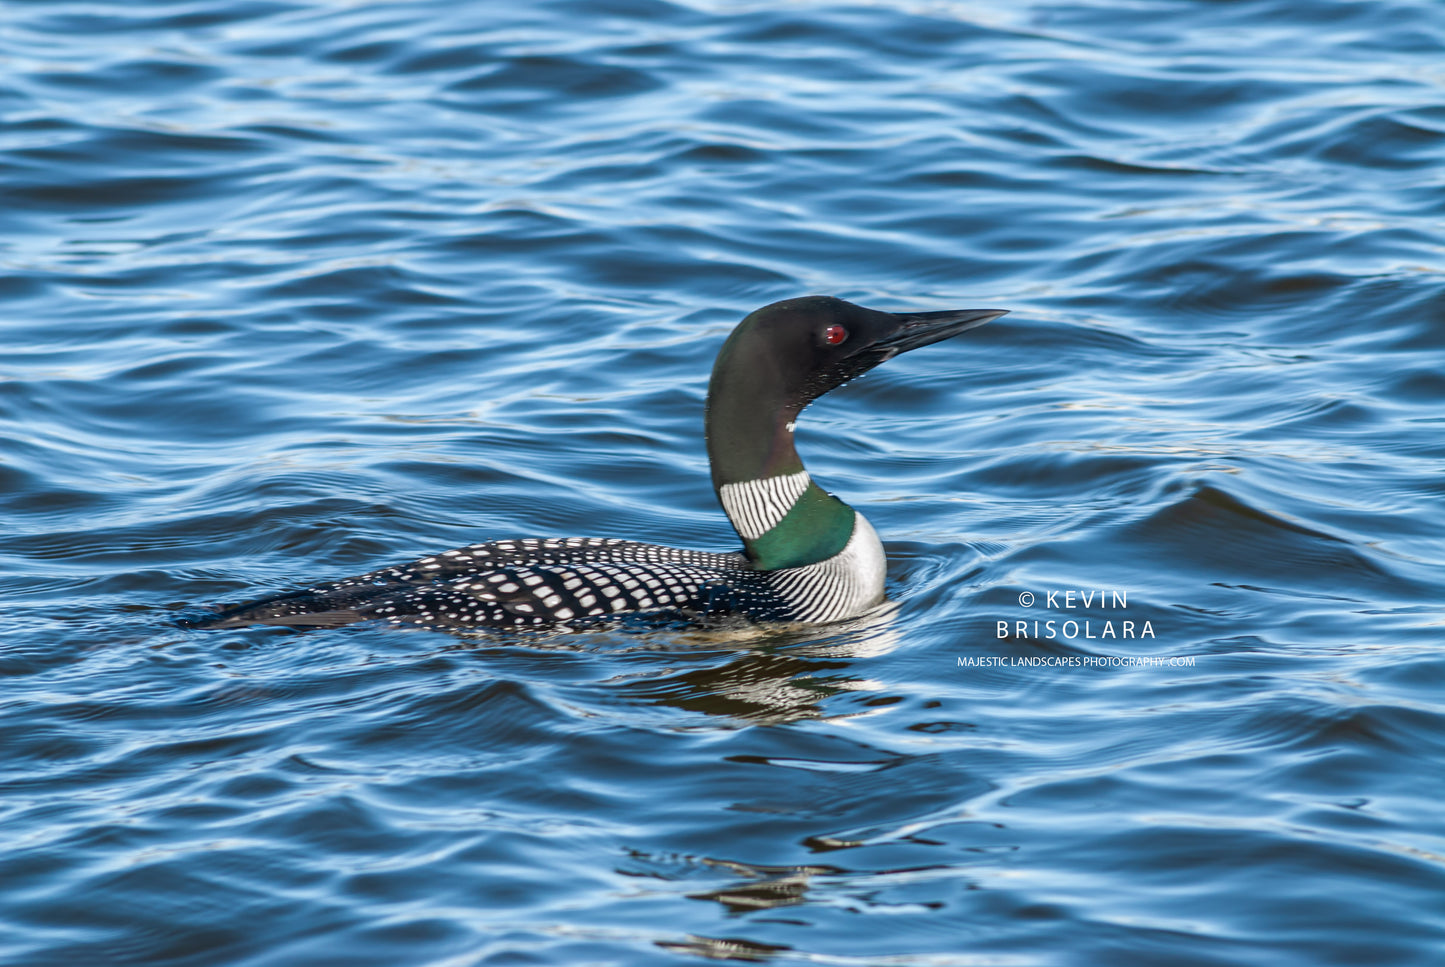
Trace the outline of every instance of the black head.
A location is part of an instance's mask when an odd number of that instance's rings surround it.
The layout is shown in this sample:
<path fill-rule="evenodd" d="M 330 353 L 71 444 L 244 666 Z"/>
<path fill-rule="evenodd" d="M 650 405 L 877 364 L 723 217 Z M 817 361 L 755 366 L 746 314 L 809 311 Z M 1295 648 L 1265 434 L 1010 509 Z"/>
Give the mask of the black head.
<path fill-rule="evenodd" d="M 785 426 L 811 401 L 900 353 L 933 343 L 983 324 L 1003 314 L 1007 310 L 956 310 L 898 314 L 874 310 L 826 296 L 810 296 L 777 302 L 754 311 L 738 324 L 720 351 L 713 370 L 709 390 L 708 436 L 715 477 L 729 479 L 755 479 L 737 474 L 754 472 L 740 469 L 758 461 L 727 456 L 752 451 L 761 439 L 775 438 L 775 429 Z M 797 461 L 779 450 L 785 439 L 774 439 L 760 472 L 778 472 Z"/>
<path fill-rule="evenodd" d="M 737 326 L 720 352 L 713 371 L 714 389 L 722 376 L 734 391 L 741 389 L 756 400 L 767 400 L 800 409 L 818 397 L 900 353 L 936 342 L 983 324 L 1003 314 L 1007 310 L 956 310 L 915 313 L 895 313 L 873 310 L 831 297 L 811 296 L 776 302 L 752 312 Z"/>

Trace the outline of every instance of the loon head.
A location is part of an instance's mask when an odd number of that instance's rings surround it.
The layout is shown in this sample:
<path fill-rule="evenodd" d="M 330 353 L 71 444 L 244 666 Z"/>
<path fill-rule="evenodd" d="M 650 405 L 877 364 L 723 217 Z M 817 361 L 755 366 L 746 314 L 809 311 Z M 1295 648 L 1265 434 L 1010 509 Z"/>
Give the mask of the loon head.
<path fill-rule="evenodd" d="M 720 350 L 712 373 L 707 400 L 706 435 L 714 485 L 750 556 L 763 567 L 784 567 L 824 559 L 817 556 L 845 541 L 852 526 L 852 510 L 811 483 L 793 446 L 793 427 L 799 412 L 813 400 L 896 355 L 945 339 L 1004 315 L 1005 310 L 959 310 L 901 313 L 874 310 L 831 297 L 810 296 L 777 302 L 754 311 L 739 323 Z M 782 527 L 784 517 L 792 518 L 792 526 Z M 828 512 L 823 500 L 838 505 Z M 786 543 L 785 551 L 769 550 Z"/>
<path fill-rule="evenodd" d="M 714 367 L 710 393 L 741 393 L 758 402 L 799 410 L 818 397 L 900 353 L 933 343 L 981 325 L 1003 314 L 1005 310 L 957 310 L 911 313 L 897 313 L 874 310 L 831 297 L 809 296 L 772 303 L 749 314 L 736 327 L 721 350 Z"/>

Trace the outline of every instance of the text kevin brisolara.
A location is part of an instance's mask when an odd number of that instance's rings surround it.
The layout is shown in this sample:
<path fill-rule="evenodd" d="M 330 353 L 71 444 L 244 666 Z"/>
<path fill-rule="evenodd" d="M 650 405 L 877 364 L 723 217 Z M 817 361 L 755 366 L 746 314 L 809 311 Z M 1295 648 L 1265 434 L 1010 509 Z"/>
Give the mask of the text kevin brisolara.
<path fill-rule="evenodd" d="M 1103 619 L 1064 614 L 1059 616 L 996 621 L 996 637 L 1000 639 L 1060 639 L 1157 638 L 1151 621 L 1144 619 L 1125 619 L 1112 616 Z M 1070 611 L 1095 608 L 1114 610 L 1128 610 L 1128 591 L 1121 589 L 1077 589 L 1047 589 L 1037 592 L 1025 590 L 1018 593 L 1020 607 L 1031 609 L 1041 601 L 1043 609 Z"/>

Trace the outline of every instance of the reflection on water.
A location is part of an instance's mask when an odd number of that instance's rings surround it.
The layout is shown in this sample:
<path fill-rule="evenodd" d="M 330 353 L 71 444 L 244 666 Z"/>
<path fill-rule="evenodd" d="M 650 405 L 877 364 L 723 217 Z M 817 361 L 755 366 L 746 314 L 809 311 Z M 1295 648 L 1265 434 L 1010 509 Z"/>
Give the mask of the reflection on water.
<path fill-rule="evenodd" d="M 676 633 L 670 637 L 669 649 L 720 651 L 725 660 L 704 667 L 680 669 L 666 664 L 649 666 L 646 671 L 606 683 L 628 704 L 668 706 L 686 712 L 734 719 L 755 725 L 782 724 L 798 720 L 831 717 L 825 710 L 831 697 L 844 692 L 876 692 L 883 684 L 853 675 L 857 659 L 884 657 L 900 640 L 892 621 L 895 608 L 890 604 L 863 618 L 828 626 L 822 635 L 815 629 L 757 629 L 726 634 Z M 592 639 L 580 647 L 597 647 L 596 635 Z M 646 651 L 657 647 L 649 642 Z"/>

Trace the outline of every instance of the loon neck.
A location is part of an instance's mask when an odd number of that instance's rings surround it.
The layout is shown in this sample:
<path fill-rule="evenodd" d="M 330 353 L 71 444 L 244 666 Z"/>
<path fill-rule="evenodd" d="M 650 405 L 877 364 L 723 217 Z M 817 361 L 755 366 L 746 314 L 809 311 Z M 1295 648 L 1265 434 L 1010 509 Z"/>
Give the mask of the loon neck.
<path fill-rule="evenodd" d="M 794 424 L 803 406 L 746 392 L 725 374 L 715 370 L 709 392 L 705 424 L 714 489 L 756 569 L 767 570 L 803 566 L 829 559 L 844 550 L 855 528 L 856 512 L 844 502 L 824 492 L 810 478 L 793 444 Z"/>
<path fill-rule="evenodd" d="M 915 313 L 880 312 L 829 297 L 807 296 L 774 303 L 748 314 L 732 331 L 718 353 L 709 383 L 706 422 L 707 445 L 715 490 L 756 569 L 771 570 L 821 563 L 845 551 L 856 529 L 861 545 L 881 561 L 882 547 L 858 513 L 812 484 L 793 445 L 793 428 L 800 412 L 811 401 L 902 352 L 931 344 L 1002 315 L 996 310 L 956 310 Z"/>

